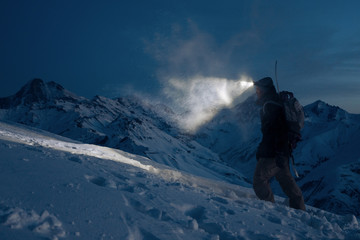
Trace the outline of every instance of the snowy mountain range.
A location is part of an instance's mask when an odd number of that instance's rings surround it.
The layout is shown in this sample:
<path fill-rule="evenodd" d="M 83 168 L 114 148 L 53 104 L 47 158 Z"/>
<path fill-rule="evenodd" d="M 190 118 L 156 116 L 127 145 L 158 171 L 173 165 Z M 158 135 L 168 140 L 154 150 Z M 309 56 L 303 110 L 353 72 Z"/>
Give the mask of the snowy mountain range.
<path fill-rule="evenodd" d="M 90 100 L 71 93 L 55 82 L 46 83 L 39 79 L 34 79 L 26 84 L 19 92 L 12 96 L 0 99 L 0 119 L 19 123 L 44 130 L 85 143 L 101 145 L 122 150 L 126 152 L 143 156 L 156 162 L 181 171 L 216 180 L 220 180 L 251 188 L 252 175 L 256 163 L 255 156 L 256 147 L 261 138 L 258 112 L 259 108 L 254 104 L 254 96 L 230 109 L 224 109 L 193 135 L 182 130 L 171 120 L 180 117 L 164 104 L 153 104 L 134 97 L 113 99 L 97 96 Z M 307 204 L 340 214 L 353 214 L 360 217 L 360 192 L 357 184 L 360 180 L 360 115 L 350 114 L 337 107 L 330 106 L 320 100 L 312 104 L 305 106 L 306 120 L 302 141 L 294 152 L 296 168 L 300 175 L 298 183 L 302 189 Z M 281 196 L 282 192 L 274 182 L 275 192 Z"/>

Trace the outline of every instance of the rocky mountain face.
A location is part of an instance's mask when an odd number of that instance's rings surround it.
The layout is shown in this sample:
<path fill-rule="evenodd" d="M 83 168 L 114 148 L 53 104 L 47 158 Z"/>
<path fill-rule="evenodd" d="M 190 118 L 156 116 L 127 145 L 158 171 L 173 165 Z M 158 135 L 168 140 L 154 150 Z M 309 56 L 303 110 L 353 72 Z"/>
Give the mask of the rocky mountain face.
<path fill-rule="evenodd" d="M 83 142 L 111 147 L 147 157 L 157 162 L 185 171 L 197 167 L 199 176 L 209 177 L 213 179 L 219 179 L 249 187 L 251 186 L 252 176 L 256 163 L 255 154 L 257 146 L 261 138 L 259 114 L 259 107 L 255 105 L 255 95 L 234 107 L 221 110 L 211 121 L 204 125 L 194 134 L 189 134 L 176 127 L 172 119 L 178 116 L 163 104 L 153 104 L 134 97 L 113 99 L 97 96 L 90 100 L 71 93 L 55 82 L 46 83 L 39 79 L 34 79 L 21 88 L 15 95 L 0 99 L 0 119 L 20 123 L 48 131 Z M 294 152 L 295 166 L 301 177 L 296 180 L 303 191 L 306 203 L 323 209 L 342 214 L 351 213 L 360 216 L 360 192 L 358 185 L 360 178 L 360 121 L 360 115 L 350 114 L 343 110 L 320 101 L 316 101 L 312 104 L 305 106 L 306 122 L 302 133 L 303 139 Z M 280 187 L 274 183 L 275 194 L 282 195 Z"/>

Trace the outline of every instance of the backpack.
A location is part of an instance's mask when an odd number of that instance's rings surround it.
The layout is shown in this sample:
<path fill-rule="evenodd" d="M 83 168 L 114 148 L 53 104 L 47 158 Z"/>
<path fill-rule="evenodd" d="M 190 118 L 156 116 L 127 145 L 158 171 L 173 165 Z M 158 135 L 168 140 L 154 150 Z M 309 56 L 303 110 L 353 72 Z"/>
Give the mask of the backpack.
<path fill-rule="evenodd" d="M 304 111 L 302 106 L 296 98 L 295 98 L 293 93 L 288 91 L 280 91 L 279 95 L 281 103 L 276 102 L 271 100 L 266 102 L 263 107 L 264 114 L 265 112 L 265 106 L 269 103 L 274 104 L 280 106 L 284 109 L 285 118 L 288 130 L 289 146 L 291 151 L 296 148 L 297 144 L 301 139 L 301 131 L 304 126 L 304 119 L 305 121 Z"/>
<path fill-rule="evenodd" d="M 305 117 L 303 107 L 297 99 L 295 98 L 293 93 L 288 91 L 281 91 L 279 94 L 281 100 L 283 104 L 284 111 L 288 129 L 289 141 L 289 145 L 290 143 L 291 150 L 295 149 L 297 144 L 301 139 L 301 130 L 303 130 Z"/>

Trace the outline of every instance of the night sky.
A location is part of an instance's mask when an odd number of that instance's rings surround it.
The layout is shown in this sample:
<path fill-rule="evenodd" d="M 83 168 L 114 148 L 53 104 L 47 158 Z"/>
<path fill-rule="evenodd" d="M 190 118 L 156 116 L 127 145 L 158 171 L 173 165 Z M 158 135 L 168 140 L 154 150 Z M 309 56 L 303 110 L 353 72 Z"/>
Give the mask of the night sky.
<path fill-rule="evenodd" d="M 147 97 L 161 98 L 162 91 L 168 80 L 175 77 L 184 80 L 197 76 L 237 79 L 242 75 L 247 75 L 255 80 L 267 76 L 274 77 L 275 60 L 278 60 L 278 77 L 280 89 L 294 91 L 299 100 L 305 105 L 319 99 L 353 113 L 360 113 L 360 1 L 292 1 L 244 1 L 146 0 L 141 1 L 47 0 L 0 0 L 0 77 L 2 85 L 0 89 L 0 97 L 12 95 L 31 79 L 40 78 L 46 81 L 55 81 L 76 94 L 90 98 L 96 95 L 116 97 L 135 92 Z"/>

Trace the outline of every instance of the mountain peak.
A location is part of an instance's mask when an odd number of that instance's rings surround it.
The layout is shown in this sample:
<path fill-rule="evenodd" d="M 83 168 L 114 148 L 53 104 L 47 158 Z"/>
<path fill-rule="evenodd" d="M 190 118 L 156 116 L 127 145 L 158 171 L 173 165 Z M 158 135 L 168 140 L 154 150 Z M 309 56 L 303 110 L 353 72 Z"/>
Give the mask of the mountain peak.
<path fill-rule="evenodd" d="M 44 96 L 46 91 L 46 86 L 45 82 L 41 79 L 36 78 L 32 80 L 31 80 L 18 92 L 20 95 L 29 94 L 36 96 L 40 98 Z"/>
<path fill-rule="evenodd" d="M 319 100 L 318 100 L 313 103 L 306 106 L 305 107 L 305 111 L 309 119 L 313 120 L 317 119 L 318 120 L 330 121 L 339 120 L 349 119 L 349 113 L 337 106 L 333 106 L 323 101 Z"/>
<path fill-rule="evenodd" d="M 25 85 L 38 86 L 45 85 L 45 83 L 42 79 L 38 78 L 35 78 L 31 80 Z"/>
<path fill-rule="evenodd" d="M 37 103 L 42 102 L 46 102 L 46 101 L 51 99 L 52 95 L 50 90 L 47 85 L 42 79 L 36 78 L 35 78 L 22 87 L 15 95 L 15 99 L 14 100 L 18 101 L 26 105 L 36 102 Z"/>
<path fill-rule="evenodd" d="M 39 78 L 35 78 L 26 83 L 16 94 L 5 98 L 0 98 L 0 108 L 9 108 L 13 106 L 24 105 L 30 105 L 34 103 L 44 103 L 58 99 L 72 99 L 79 98 L 74 94 L 73 94 L 68 91 L 58 83 L 52 81 L 47 83 L 43 81 L 43 80 Z"/>

